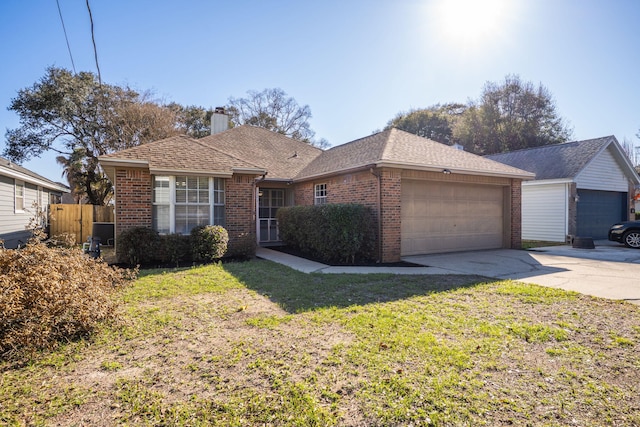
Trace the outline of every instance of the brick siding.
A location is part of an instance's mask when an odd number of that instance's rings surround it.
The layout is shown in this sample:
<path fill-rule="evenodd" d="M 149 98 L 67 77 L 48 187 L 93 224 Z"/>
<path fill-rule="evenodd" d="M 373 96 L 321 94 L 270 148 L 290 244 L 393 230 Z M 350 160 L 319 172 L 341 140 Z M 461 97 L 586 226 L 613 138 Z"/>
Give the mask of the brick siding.
<path fill-rule="evenodd" d="M 152 227 L 152 188 L 151 175 L 147 169 L 117 169 L 115 173 L 116 203 L 115 215 L 116 231 L 116 236 L 128 229 L 135 227 Z"/>
<path fill-rule="evenodd" d="M 117 169 L 115 174 L 116 202 L 116 236 L 128 229 L 135 227 L 145 227 L 152 228 L 152 178 L 148 169 Z M 249 175 L 237 175 L 225 180 L 225 204 L 226 228 L 230 237 L 228 253 L 234 253 L 238 251 L 247 253 L 243 245 L 255 244 L 255 228 L 254 177 Z"/>
<path fill-rule="evenodd" d="M 522 197 L 521 180 L 515 179 L 511 179 L 510 194 L 511 199 L 509 204 L 510 206 L 510 248 L 517 249 L 521 249 L 522 247 L 521 227 L 522 207 Z"/>
<path fill-rule="evenodd" d="M 228 253 L 244 252 L 243 245 L 251 244 L 255 244 L 256 238 L 255 200 L 254 189 L 255 177 L 250 175 L 234 175 L 233 177 L 225 180 L 225 200 L 226 228 L 228 232 L 230 240 L 229 239 Z"/>

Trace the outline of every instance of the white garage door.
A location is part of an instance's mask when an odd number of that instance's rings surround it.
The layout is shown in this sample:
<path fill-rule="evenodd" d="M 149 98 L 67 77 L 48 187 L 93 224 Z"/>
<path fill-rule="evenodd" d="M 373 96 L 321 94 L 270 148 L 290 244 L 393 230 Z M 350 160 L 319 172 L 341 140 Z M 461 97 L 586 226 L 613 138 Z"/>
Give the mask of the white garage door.
<path fill-rule="evenodd" d="M 401 217 L 401 255 L 410 255 L 470 250 L 502 248 L 503 244 L 503 188 L 499 186 L 478 185 L 411 180 L 402 180 Z"/>

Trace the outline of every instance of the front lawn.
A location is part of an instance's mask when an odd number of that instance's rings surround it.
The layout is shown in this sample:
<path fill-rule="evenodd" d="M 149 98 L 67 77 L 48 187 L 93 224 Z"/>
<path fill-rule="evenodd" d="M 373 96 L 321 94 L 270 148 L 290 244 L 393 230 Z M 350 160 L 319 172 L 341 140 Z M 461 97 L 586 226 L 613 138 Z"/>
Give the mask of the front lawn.
<path fill-rule="evenodd" d="M 488 282 L 476 276 L 420 276 L 304 274 L 268 261 L 255 261 L 205 266 L 174 271 L 143 271 L 139 279 L 121 294 L 125 321 L 103 328 L 92 340 L 70 343 L 57 352 L 42 354 L 25 367 L 0 361 L 0 425 L 123 425 L 248 426 L 533 425 L 640 425 L 640 307 L 512 281 Z"/>

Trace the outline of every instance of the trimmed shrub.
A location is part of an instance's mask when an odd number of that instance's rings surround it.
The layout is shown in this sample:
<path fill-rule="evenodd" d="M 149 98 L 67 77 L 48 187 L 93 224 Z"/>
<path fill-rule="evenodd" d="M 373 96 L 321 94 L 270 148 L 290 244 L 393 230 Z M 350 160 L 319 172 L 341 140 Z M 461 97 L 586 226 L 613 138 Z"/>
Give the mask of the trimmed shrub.
<path fill-rule="evenodd" d="M 111 267 L 101 260 L 96 260 L 86 255 L 78 248 L 47 247 L 46 243 L 33 238 L 22 250 L 0 250 L 0 336 L 0 354 L 2 358 L 15 359 L 41 349 L 53 349 L 60 343 L 87 336 L 92 333 L 100 322 L 116 319 L 117 302 L 112 294 L 130 279 L 134 278 L 136 272 Z"/>
<path fill-rule="evenodd" d="M 131 265 L 147 264 L 158 261 L 162 259 L 162 252 L 161 239 L 159 235 L 156 231 L 146 227 L 134 227 L 124 231 L 116 238 L 118 262 L 125 263 Z"/>
<path fill-rule="evenodd" d="M 209 262 L 223 257 L 226 253 L 229 240 L 228 232 L 224 227 L 217 225 L 207 225 L 193 228 L 191 232 L 191 237 L 193 256 L 194 261 Z"/>
<path fill-rule="evenodd" d="M 370 209 L 364 206 L 356 204 L 329 204 L 318 206 L 300 206 L 280 208 L 277 213 L 280 236 L 285 243 L 301 251 L 319 258 L 325 262 L 336 262 L 352 264 L 359 260 L 372 260 L 375 237 L 375 226 Z"/>
<path fill-rule="evenodd" d="M 182 263 L 188 263 L 192 262 L 191 235 L 170 234 L 160 236 L 161 244 L 161 261 L 165 263 L 170 263 L 175 264 L 177 268 Z"/>
<path fill-rule="evenodd" d="M 230 240 L 227 251 L 226 256 L 244 259 L 250 259 L 255 257 L 257 245 L 255 235 L 248 233 L 241 233 L 240 235 Z"/>

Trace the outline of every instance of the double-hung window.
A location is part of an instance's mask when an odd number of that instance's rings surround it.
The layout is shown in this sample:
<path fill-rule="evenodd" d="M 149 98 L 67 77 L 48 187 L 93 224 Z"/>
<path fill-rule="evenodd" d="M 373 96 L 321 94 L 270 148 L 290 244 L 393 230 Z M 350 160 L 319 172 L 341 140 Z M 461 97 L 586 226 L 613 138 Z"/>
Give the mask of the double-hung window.
<path fill-rule="evenodd" d="M 25 185 L 23 181 L 15 180 L 15 203 L 14 208 L 16 213 L 20 212 L 24 212 L 25 206 Z"/>
<path fill-rule="evenodd" d="M 176 233 L 181 234 L 189 234 L 194 227 L 212 224 L 225 226 L 224 203 L 224 179 L 202 176 L 153 176 L 153 228 L 162 234 Z"/>
<path fill-rule="evenodd" d="M 326 183 L 324 184 L 316 184 L 314 187 L 314 204 L 317 205 L 322 205 L 327 203 L 327 185 Z"/>

